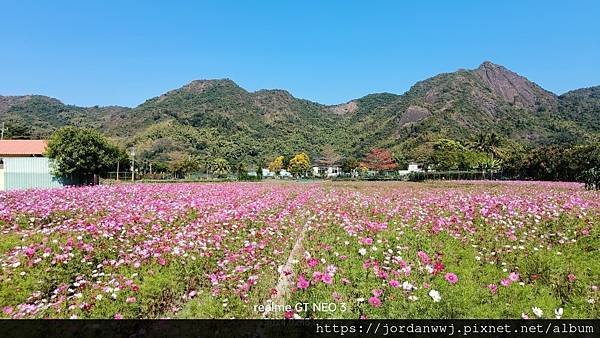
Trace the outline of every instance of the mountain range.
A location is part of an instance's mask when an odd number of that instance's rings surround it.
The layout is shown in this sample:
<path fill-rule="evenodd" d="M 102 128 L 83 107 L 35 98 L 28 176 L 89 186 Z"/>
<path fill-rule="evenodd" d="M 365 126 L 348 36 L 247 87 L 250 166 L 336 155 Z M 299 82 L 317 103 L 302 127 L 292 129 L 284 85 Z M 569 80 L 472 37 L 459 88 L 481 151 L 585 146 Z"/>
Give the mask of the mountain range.
<path fill-rule="evenodd" d="M 411 159 L 418 159 L 430 151 L 432 142 L 443 137 L 466 142 L 479 132 L 496 133 L 514 147 L 579 143 L 596 139 L 600 134 L 600 86 L 574 90 L 558 96 L 502 66 L 486 61 L 475 69 L 444 73 L 416 83 L 405 94 L 380 93 L 372 94 L 338 105 L 325 105 L 297 98 L 284 90 L 263 90 L 248 92 L 229 79 L 198 80 L 148 100 L 134 108 L 114 106 L 100 107 L 81 107 L 65 104 L 56 99 L 38 95 L 16 96 L 0 96 L 0 120 L 8 126 L 7 136 L 14 138 L 47 138 L 56 129 L 66 125 L 73 125 L 98 129 L 126 148 L 135 144 L 143 158 L 156 162 L 164 162 L 189 154 L 224 157 L 234 162 L 241 160 L 266 160 L 278 154 L 289 155 L 303 150 L 313 157 L 319 157 L 325 147 L 344 155 L 361 156 L 372 147 L 386 147 Z"/>

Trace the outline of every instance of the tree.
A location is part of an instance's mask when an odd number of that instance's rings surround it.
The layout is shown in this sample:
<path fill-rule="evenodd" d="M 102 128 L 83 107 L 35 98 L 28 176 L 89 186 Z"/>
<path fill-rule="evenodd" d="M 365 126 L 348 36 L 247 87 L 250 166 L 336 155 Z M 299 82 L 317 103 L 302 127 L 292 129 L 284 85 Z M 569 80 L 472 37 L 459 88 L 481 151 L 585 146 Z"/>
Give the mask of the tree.
<path fill-rule="evenodd" d="M 347 157 L 342 163 L 342 171 L 345 173 L 349 173 L 358 168 L 360 164 L 358 160 L 356 158 L 352 157 Z"/>
<path fill-rule="evenodd" d="M 275 174 L 279 175 L 279 173 L 283 167 L 284 163 L 284 156 L 277 156 L 270 164 L 269 162 L 268 168 L 270 172 L 274 172 Z"/>
<path fill-rule="evenodd" d="M 177 177 L 183 177 L 187 174 L 199 171 L 200 167 L 200 162 L 198 158 L 190 155 L 181 155 L 172 160 L 169 164 L 169 170 Z"/>
<path fill-rule="evenodd" d="M 460 165 L 461 165 L 465 148 L 457 141 L 449 139 L 440 139 L 435 141 L 433 145 L 433 152 L 431 162 L 437 170 L 454 170 L 459 169 Z"/>
<path fill-rule="evenodd" d="M 125 157 L 124 152 L 110 143 L 103 135 L 96 131 L 89 129 L 84 129 L 68 126 L 58 130 L 50 137 L 46 151 L 46 155 L 52 160 L 52 169 L 54 174 L 59 177 L 74 179 L 83 183 L 92 182 L 95 175 L 100 175 L 112 169 L 116 165 L 117 159 Z"/>
<path fill-rule="evenodd" d="M 477 134 L 476 139 L 472 144 L 472 148 L 478 151 L 480 151 L 491 155 L 492 159 L 496 156 L 496 157 L 500 155 L 500 145 L 503 143 L 499 136 L 495 133 L 487 133 L 481 132 Z"/>
<path fill-rule="evenodd" d="M 258 180 L 262 180 L 263 176 L 263 170 L 262 172 L 263 166 L 263 162 L 262 160 L 258 160 L 257 163 L 256 168 L 257 166 L 256 174 L 257 172 L 257 178 Z"/>
<path fill-rule="evenodd" d="M 321 154 L 322 156 L 319 162 L 323 165 L 328 167 L 332 167 L 339 164 L 339 163 L 342 159 L 341 155 L 335 151 L 331 145 L 326 145 L 328 146 L 325 146 Z"/>
<path fill-rule="evenodd" d="M 31 130 L 26 124 L 19 121 L 8 121 L 5 126 L 6 128 L 6 134 L 4 135 L 5 139 L 27 139 L 31 138 Z"/>
<path fill-rule="evenodd" d="M 216 158 L 211 164 L 211 170 L 213 174 L 215 174 L 220 177 L 225 177 L 230 171 L 230 166 L 226 159 L 220 158 Z"/>
<path fill-rule="evenodd" d="M 308 156 L 304 153 L 300 153 L 296 155 L 290 160 L 290 162 L 288 168 L 289 171 L 293 174 L 297 176 L 301 175 L 299 174 L 304 174 L 309 170 L 310 166 L 310 160 Z"/>
<path fill-rule="evenodd" d="M 389 150 L 380 148 L 373 148 L 366 156 L 364 163 L 369 169 L 377 171 L 391 171 L 395 170 L 398 166 L 393 158 L 392 154 Z"/>
<path fill-rule="evenodd" d="M 237 168 L 238 180 L 243 181 L 243 180 L 247 180 L 249 176 L 248 173 L 248 168 L 245 162 L 244 163 L 243 161 L 238 163 Z"/>
<path fill-rule="evenodd" d="M 498 172 L 501 168 L 501 161 L 497 159 L 495 159 L 491 157 L 485 157 L 480 160 L 477 166 L 484 174 L 488 172 L 489 172 L 491 178 L 493 173 Z"/>

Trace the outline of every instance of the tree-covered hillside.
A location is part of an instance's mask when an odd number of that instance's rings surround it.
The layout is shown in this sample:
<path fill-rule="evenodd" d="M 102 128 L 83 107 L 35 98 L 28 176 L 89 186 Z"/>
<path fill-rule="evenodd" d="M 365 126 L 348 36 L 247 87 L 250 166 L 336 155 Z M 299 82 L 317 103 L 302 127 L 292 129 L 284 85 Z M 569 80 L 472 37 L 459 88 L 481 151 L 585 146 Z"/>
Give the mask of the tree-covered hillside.
<path fill-rule="evenodd" d="M 476 69 L 442 74 L 417 83 L 402 95 L 386 93 L 372 94 L 340 105 L 328 106 L 296 98 L 285 90 L 264 90 L 249 92 L 228 79 L 195 81 L 147 101 L 135 108 L 115 107 L 76 107 L 45 96 L 0 96 L 0 120 L 8 126 L 7 138 L 46 138 L 59 127 L 69 125 L 94 128 L 109 136 L 124 148 L 136 145 L 143 160 L 163 165 L 190 156 L 201 158 L 224 158 L 230 162 L 264 163 L 279 155 L 291 156 L 304 151 L 312 158 L 322 158 L 325 150 L 361 159 L 373 147 L 390 148 L 395 156 L 416 161 L 431 156 L 439 139 L 452 139 L 467 144 L 478 133 L 493 133 L 506 140 L 506 146 L 518 149 L 531 146 L 571 144 L 588 141 L 600 134 L 600 87 L 580 89 L 558 96 L 501 66 L 486 61 Z"/>

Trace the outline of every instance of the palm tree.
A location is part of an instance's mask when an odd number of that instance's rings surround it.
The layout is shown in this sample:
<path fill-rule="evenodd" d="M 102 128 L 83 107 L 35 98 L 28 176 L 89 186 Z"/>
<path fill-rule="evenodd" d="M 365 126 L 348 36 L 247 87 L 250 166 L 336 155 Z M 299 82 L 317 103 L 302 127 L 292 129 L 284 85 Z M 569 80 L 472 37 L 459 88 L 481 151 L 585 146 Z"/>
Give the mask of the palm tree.
<path fill-rule="evenodd" d="M 491 155 L 492 160 L 499 155 L 500 151 L 500 146 L 502 142 L 501 138 L 495 133 L 489 133 L 479 132 L 476 137 L 476 140 L 473 142 L 471 147 L 474 149 Z"/>
<path fill-rule="evenodd" d="M 484 177 L 486 172 L 490 172 L 490 179 L 492 178 L 492 174 L 499 171 L 501 168 L 501 164 L 502 164 L 500 160 L 492 158 L 493 157 L 485 157 L 480 160 L 477 165 L 478 169 L 482 170 Z"/>

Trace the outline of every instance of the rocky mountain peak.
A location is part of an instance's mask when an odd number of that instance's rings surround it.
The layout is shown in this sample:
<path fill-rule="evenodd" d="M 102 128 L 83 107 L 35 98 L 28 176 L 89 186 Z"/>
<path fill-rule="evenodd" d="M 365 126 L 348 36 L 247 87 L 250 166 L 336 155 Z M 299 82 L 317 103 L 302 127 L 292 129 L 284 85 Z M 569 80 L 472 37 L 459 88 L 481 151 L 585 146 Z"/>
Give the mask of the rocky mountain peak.
<path fill-rule="evenodd" d="M 486 86 L 490 88 L 495 95 L 505 101 L 520 106 L 531 109 L 537 106 L 541 103 L 554 99 L 555 95 L 544 90 L 540 87 L 526 78 L 519 75 L 500 65 L 495 64 L 489 61 L 484 61 L 474 72 L 483 82 Z"/>

